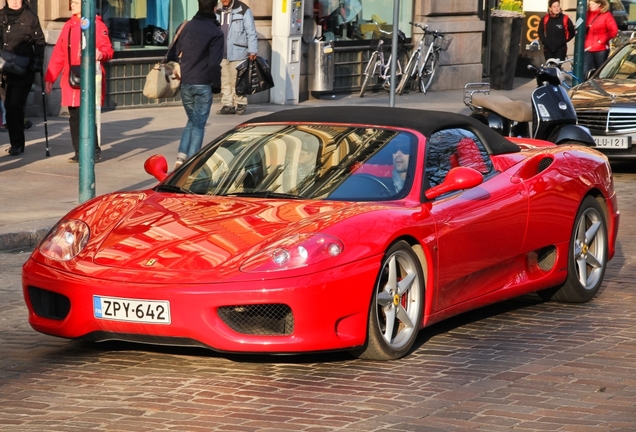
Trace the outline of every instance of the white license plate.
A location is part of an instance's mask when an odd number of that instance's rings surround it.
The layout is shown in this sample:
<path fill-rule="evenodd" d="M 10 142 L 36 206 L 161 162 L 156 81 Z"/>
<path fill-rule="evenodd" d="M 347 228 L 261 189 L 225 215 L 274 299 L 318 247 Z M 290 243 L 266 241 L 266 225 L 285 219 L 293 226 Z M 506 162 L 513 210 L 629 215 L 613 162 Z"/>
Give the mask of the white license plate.
<path fill-rule="evenodd" d="M 596 148 L 619 149 L 626 149 L 630 147 L 631 141 L 631 136 L 593 136 L 596 144 Z"/>
<path fill-rule="evenodd" d="M 143 300 L 97 296 L 93 296 L 93 304 L 94 316 L 97 318 L 110 320 L 147 323 L 156 324 L 170 324 L 171 320 L 170 313 L 170 305 L 168 301 L 154 300 Z"/>

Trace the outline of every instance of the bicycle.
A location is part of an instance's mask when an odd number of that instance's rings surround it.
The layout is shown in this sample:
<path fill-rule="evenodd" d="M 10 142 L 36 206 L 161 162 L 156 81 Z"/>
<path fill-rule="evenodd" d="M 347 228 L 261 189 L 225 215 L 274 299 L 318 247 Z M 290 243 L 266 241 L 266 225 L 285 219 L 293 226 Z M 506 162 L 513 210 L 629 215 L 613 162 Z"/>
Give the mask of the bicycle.
<path fill-rule="evenodd" d="M 569 58 L 564 60 L 560 60 L 556 58 L 551 58 L 546 60 L 545 67 L 554 67 L 558 69 L 562 72 L 562 76 L 561 85 L 567 89 L 569 89 L 574 86 L 583 81 L 578 78 L 571 70 L 567 70 L 563 69 L 563 65 L 572 62 L 574 58 Z"/>
<path fill-rule="evenodd" d="M 408 23 L 419 28 L 424 32 L 419 42 L 417 49 L 414 50 L 408 62 L 396 91 L 400 96 L 407 89 L 411 90 L 417 84 L 420 92 L 426 93 L 431 84 L 439 65 L 439 58 L 440 52 L 447 50 L 453 37 L 438 31 L 432 31 L 428 30 L 428 25 L 410 22 Z M 423 61 L 420 61 L 422 57 L 422 53 L 425 45 L 429 46 Z"/>
<path fill-rule="evenodd" d="M 376 48 L 370 57 L 363 73 L 364 77 L 360 91 L 360 97 L 363 97 L 369 81 L 378 73 L 378 81 L 382 81 L 382 87 L 386 89 L 390 89 L 391 70 L 391 65 L 392 55 L 385 61 L 384 53 L 382 49 L 384 42 L 382 35 L 387 36 L 387 39 L 392 36 L 392 32 L 382 30 L 379 24 L 374 20 L 366 21 L 375 24 L 381 36 L 378 40 Z M 406 38 L 404 33 L 398 29 L 398 50 L 402 50 L 405 55 L 406 51 L 403 47 Z M 400 54 L 398 51 L 398 57 L 396 72 L 396 79 L 402 76 L 402 68 L 399 60 Z"/>

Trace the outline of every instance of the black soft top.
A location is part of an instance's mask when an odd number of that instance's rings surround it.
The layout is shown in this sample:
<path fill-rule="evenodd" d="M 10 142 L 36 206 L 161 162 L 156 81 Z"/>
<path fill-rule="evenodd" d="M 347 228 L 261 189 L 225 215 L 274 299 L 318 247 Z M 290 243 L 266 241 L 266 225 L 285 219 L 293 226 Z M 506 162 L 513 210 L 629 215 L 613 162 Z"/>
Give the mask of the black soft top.
<path fill-rule="evenodd" d="M 420 132 L 427 138 L 437 131 L 451 127 L 463 127 L 471 130 L 482 139 L 489 152 L 494 155 L 508 153 L 519 152 L 520 148 L 479 121 L 465 115 L 449 112 L 373 106 L 344 106 L 339 106 L 297 108 L 285 110 L 254 118 L 244 123 L 244 125 L 250 124 L 275 122 L 347 124 L 353 124 L 390 127 L 396 127 L 410 129 Z"/>

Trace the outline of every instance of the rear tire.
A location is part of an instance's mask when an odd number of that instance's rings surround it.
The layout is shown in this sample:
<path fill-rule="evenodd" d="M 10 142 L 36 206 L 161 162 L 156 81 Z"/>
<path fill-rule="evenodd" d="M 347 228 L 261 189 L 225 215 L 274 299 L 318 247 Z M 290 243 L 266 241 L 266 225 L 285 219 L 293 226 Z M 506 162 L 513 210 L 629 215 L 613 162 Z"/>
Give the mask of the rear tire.
<path fill-rule="evenodd" d="M 370 78 L 375 75 L 375 71 L 377 66 L 378 58 L 378 53 L 374 52 L 371 56 L 367 65 L 364 72 L 364 78 L 361 86 L 360 93 L 360 97 L 364 97 L 364 94 Z"/>
<path fill-rule="evenodd" d="M 408 243 L 404 241 L 398 241 L 385 253 L 375 287 L 369 311 L 367 344 L 351 354 L 361 358 L 377 360 L 387 360 L 400 358 L 407 354 L 415 342 L 421 324 L 424 301 L 424 280 L 421 266 L 416 254 Z"/>
<path fill-rule="evenodd" d="M 410 58 L 408 63 L 406 67 L 396 91 L 399 96 L 403 94 L 405 90 L 410 91 L 413 85 L 413 80 L 415 80 L 417 76 L 417 67 L 419 63 L 420 55 L 419 51 L 415 55 Z"/>
<path fill-rule="evenodd" d="M 421 70 L 420 79 L 420 91 L 424 93 L 428 90 L 432 82 L 436 72 L 437 66 L 438 68 L 439 55 L 437 52 L 433 52 L 427 59 Z"/>
<path fill-rule="evenodd" d="M 551 300 L 564 302 L 579 303 L 586 302 L 592 299 L 598 292 L 602 283 L 608 260 L 608 240 L 607 225 L 604 212 L 597 200 L 591 196 L 587 196 L 583 201 L 577 213 L 574 223 L 568 255 L 568 276 L 565 283 L 560 287 L 548 289 L 538 292 L 539 296 L 545 300 Z"/>

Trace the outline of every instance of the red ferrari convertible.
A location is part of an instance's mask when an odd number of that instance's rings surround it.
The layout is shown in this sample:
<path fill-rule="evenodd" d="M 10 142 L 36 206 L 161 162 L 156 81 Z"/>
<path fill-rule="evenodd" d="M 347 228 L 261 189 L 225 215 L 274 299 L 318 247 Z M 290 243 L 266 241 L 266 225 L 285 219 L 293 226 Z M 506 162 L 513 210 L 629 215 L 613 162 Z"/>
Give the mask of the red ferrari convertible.
<path fill-rule="evenodd" d="M 557 301 L 586 302 L 598 293 L 608 261 L 614 256 L 619 216 L 611 169 L 605 156 L 591 148 L 529 140 L 508 140 L 467 116 L 452 113 L 376 107 L 333 107 L 290 109 L 250 120 L 212 142 L 171 174 L 163 156 L 153 156 L 145 163 L 146 170 L 160 181 L 152 190 L 111 193 L 84 203 L 62 218 L 41 242 L 23 267 L 23 289 L 32 328 L 50 335 L 90 341 L 120 340 L 169 345 L 201 346 L 224 352 L 289 353 L 346 350 L 365 359 L 396 359 L 409 353 L 420 329 L 459 313 L 532 292 Z"/>

